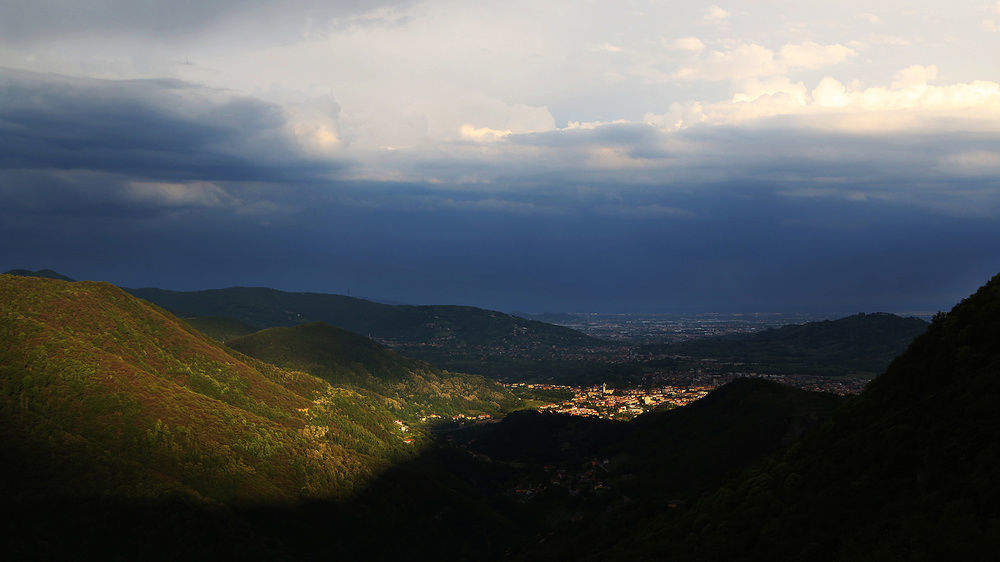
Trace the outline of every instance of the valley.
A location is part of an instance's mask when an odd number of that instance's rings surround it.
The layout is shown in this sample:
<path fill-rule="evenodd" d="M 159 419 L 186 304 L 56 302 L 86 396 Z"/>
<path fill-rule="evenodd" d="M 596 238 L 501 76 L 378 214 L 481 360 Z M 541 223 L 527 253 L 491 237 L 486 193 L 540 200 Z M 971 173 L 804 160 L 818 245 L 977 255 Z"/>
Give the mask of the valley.
<path fill-rule="evenodd" d="M 108 284 L 2 274 L 0 281 L 0 417 L 4 441 L 4 513 L 18 516 L 8 530 L 19 559 L 64 558 L 74 554 L 148 559 L 207 558 L 291 559 L 431 557 L 504 560 L 657 558 L 666 544 L 678 549 L 678 559 L 730 559 L 738 552 L 797 559 L 811 557 L 817 544 L 843 558 L 875 545 L 867 533 L 838 544 L 829 533 L 847 536 L 852 528 L 830 522 L 770 546 L 705 521 L 751 529 L 812 511 L 800 494 L 847 519 L 868 502 L 905 506 L 909 513 L 890 528 L 894 540 L 949 540 L 920 526 L 926 519 L 952 531 L 963 520 L 967 553 L 987 549 L 993 487 L 981 479 L 993 464 L 992 447 L 980 447 L 997 419 L 985 405 L 995 393 L 995 351 L 990 344 L 1000 323 L 999 277 L 934 323 L 875 313 L 676 342 L 607 343 L 530 323 L 523 355 L 512 361 L 506 328 L 469 335 L 464 314 L 505 324 L 516 320 L 490 311 L 449 311 L 452 336 L 437 341 L 435 361 L 407 357 L 394 347 L 320 320 L 262 328 L 244 319 L 264 317 L 248 308 L 242 319 L 209 314 L 220 311 L 198 308 L 188 320 Z M 492 373 L 511 364 L 537 369 L 553 365 L 552 381 L 498 380 Z M 469 360 L 468 341 L 477 340 L 479 375 L 441 366 Z M 864 474 L 864 493 L 839 491 L 848 473 Z M 569 339 L 565 349 L 538 352 L 553 333 Z M 886 371 L 871 383 L 864 373 L 877 367 Z M 442 324 L 424 321 L 423 328 L 439 333 Z M 899 486 L 887 483 L 891 472 L 900 475 Z M 971 500 L 973 486 L 984 496 Z"/>

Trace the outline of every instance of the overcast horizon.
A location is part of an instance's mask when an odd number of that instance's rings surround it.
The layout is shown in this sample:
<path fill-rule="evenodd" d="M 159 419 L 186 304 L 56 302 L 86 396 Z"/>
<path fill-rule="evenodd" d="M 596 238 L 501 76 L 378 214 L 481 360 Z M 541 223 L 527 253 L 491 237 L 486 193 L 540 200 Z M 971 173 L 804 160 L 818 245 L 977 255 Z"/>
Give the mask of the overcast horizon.
<path fill-rule="evenodd" d="M 0 4 L 0 268 L 42 269 L 129 286 L 190 290 L 242 285 L 354 295 L 417 304 L 463 304 L 507 311 L 646 312 L 703 311 L 947 311 L 1000 270 L 1000 68 L 989 53 L 1000 52 L 1000 1 L 943 4 L 929 1 L 803 3 L 780 0 L 717 2 L 636 2 L 264 1 L 205 3 L 41 0 Z"/>

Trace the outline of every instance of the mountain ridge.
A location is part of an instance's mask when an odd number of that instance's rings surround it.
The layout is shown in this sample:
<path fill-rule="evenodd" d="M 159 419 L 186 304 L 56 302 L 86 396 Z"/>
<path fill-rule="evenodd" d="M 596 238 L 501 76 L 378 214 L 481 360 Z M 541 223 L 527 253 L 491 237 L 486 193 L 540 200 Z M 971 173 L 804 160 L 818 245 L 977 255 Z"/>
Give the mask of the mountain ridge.
<path fill-rule="evenodd" d="M 520 318 L 496 311 L 461 305 L 390 305 L 342 295 L 311 292 L 291 292 L 261 287 L 231 287 L 198 291 L 175 291 L 152 288 L 125 289 L 130 293 L 155 303 L 181 316 L 222 316 L 242 321 L 255 326 L 268 327 L 290 326 L 310 321 L 322 321 L 362 335 L 369 335 L 379 339 L 426 343 L 459 339 L 458 344 L 471 345 L 494 342 L 498 336 L 524 341 L 526 335 L 535 336 L 557 343 L 593 343 L 593 338 L 568 328 Z"/>
<path fill-rule="evenodd" d="M 771 373 L 805 374 L 839 376 L 850 375 L 870 378 L 881 373 L 899 353 L 903 352 L 912 340 L 927 329 L 928 323 L 915 317 L 901 317 L 894 314 L 881 312 L 877 313 L 860 313 L 836 319 L 782 326 L 751 334 L 735 334 L 675 343 L 645 346 L 651 352 L 687 355 L 700 358 L 709 358 L 733 364 L 734 368 L 753 369 Z"/>
<path fill-rule="evenodd" d="M 43 269 L 35 271 L 24 269 L 12 269 L 3 273 L 7 275 L 30 277 L 36 277 L 54 279 L 72 282 L 76 280 L 50 269 Z"/>

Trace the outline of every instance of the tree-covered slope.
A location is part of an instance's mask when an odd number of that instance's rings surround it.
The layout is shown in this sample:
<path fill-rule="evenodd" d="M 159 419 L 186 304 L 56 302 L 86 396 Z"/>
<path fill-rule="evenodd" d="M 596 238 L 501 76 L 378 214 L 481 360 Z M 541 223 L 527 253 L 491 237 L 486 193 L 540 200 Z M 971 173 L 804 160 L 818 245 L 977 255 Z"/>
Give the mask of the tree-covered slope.
<path fill-rule="evenodd" d="M 231 348 L 275 365 L 307 372 L 339 386 L 347 386 L 382 401 L 389 408 L 409 421 L 435 414 L 443 415 L 487 413 L 494 415 L 514 409 L 520 401 L 499 384 L 478 376 L 454 373 L 434 368 L 423 362 L 404 357 L 367 338 L 322 322 L 313 322 L 297 326 L 267 329 L 227 342 Z"/>
<path fill-rule="evenodd" d="M 234 287 L 225 289 L 185 292 L 156 289 L 128 289 L 132 294 L 161 306 L 180 316 L 222 316 L 236 319 L 254 326 L 269 327 L 292 326 L 312 321 L 322 321 L 355 333 L 394 342 L 434 347 L 461 348 L 471 346 L 531 347 L 586 345 L 594 341 L 587 336 L 568 328 L 519 318 L 498 312 L 463 306 L 415 306 L 382 304 L 340 295 L 286 292 L 265 288 Z"/>
<path fill-rule="evenodd" d="M 927 330 L 861 395 L 848 401 L 828 422 L 782 453 L 767 460 L 702 500 L 680 516 L 661 515 L 639 531 L 624 537 L 606 556 L 655 560 L 668 547 L 682 559 L 738 560 L 888 560 L 993 559 L 1000 545 L 1000 421 L 1000 280 L 999 275 L 947 314 L 937 316 Z"/>
<path fill-rule="evenodd" d="M 743 370 L 779 373 L 825 375 L 854 375 L 872 377 L 882 372 L 896 356 L 903 352 L 912 340 L 926 330 L 927 323 L 917 318 L 905 318 L 886 313 L 862 314 L 839 319 L 785 326 L 758 333 L 724 336 L 658 346 L 649 346 L 650 350 L 699 358 L 710 358 L 733 364 Z"/>
<path fill-rule="evenodd" d="M 256 332 L 259 328 L 243 322 L 231 318 L 212 316 L 201 316 L 197 317 L 183 318 L 186 323 L 200 332 L 220 342 L 225 343 L 230 340 Z"/>
<path fill-rule="evenodd" d="M 37 503 L 48 497 L 160 498 L 183 497 L 201 502 L 286 501 L 304 497 L 325 497 L 349 492 L 391 460 L 408 453 L 388 408 L 349 389 L 335 387 L 305 373 L 281 369 L 225 349 L 166 312 L 106 283 L 69 282 L 2 275 L 0 284 L 0 427 L 5 443 L 3 469 L 12 475 L 0 482 L 0 494 L 7 502 Z"/>

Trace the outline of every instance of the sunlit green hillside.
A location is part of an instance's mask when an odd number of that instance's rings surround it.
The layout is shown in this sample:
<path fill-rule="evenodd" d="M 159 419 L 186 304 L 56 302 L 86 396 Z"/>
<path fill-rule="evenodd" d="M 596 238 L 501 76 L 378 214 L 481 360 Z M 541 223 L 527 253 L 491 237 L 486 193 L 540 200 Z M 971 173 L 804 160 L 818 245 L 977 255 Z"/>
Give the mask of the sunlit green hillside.
<path fill-rule="evenodd" d="M 308 372 L 339 386 L 346 386 L 382 402 L 388 408 L 410 421 L 432 415 L 479 414 L 494 415 L 517 408 L 520 401 L 498 383 L 478 376 L 458 374 L 434 368 L 426 363 L 404 357 L 385 348 L 372 340 L 321 322 L 316 322 L 287 328 L 272 328 L 229 341 L 228 345 L 234 349 L 275 365 Z"/>
<path fill-rule="evenodd" d="M 184 317 L 184 321 L 200 332 L 214 339 L 224 343 L 236 338 L 247 335 L 259 330 L 259 328 L 232 318 L 213 316 Z"/>
<path fill-rule="evenodd" d="M 381 402 L 301 372 L 278 368 L 231 351 L 195 331 L 170 314 L 107 283 L 61 281 L 3 275 L 0 279 L 0 426 L 9 452 L 17 450 L 5 467 L 16 475 L 0 484 L 7 499 L 29 501 L 48 496 L 162 497 L 168 495 L 214 500 L 281 500 L 342 494 L 354 488 L 393 459 L 412 454 L 402 438 L 394 414 Z"/>

